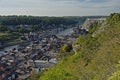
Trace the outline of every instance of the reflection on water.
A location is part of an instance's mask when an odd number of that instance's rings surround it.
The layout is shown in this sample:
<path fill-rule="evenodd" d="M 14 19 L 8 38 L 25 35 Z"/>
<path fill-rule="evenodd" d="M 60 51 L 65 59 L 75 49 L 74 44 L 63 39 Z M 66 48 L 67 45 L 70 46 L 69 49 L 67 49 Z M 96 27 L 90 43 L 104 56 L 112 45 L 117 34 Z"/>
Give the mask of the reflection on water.
<path fill-rule="evenodd" d="M 18 49 L 19 45 L 15 45 L 13 46 L 5 47 L 1 52 L 0 50 L 0 54 L 6 54 L 5 51 L 9 51 L 15 48 Z"/>
<path fill-rule="evenodd" d="M 18 49 L 19 45 L 13 45 L 15 46 L 11 46 L 4 48 L 4 51 L 8 51 L 14 49 L 14 48 Z"/>
<path fill-rule="evenodd" d="M 12 46 L 6 47 L 1 51 L 0 50 L 0 54 L 6 54 L 5 51 L 9 51 L 15 48 L 18 50 L 19 46 L 20 45 L 16 45 Z M 57 36 L 62 36 L 69 35 L 73 30 L 73 28 L 68 28 L 70 29 L 67 29 L 58 33 Z"/>
<path fill-rule="evenodd" d="M 73 28 L 68 28 L 70 29 L 67 29 L 58 33 L 57 35 L 60 36 L 69 35 L 73 30 Z"/>

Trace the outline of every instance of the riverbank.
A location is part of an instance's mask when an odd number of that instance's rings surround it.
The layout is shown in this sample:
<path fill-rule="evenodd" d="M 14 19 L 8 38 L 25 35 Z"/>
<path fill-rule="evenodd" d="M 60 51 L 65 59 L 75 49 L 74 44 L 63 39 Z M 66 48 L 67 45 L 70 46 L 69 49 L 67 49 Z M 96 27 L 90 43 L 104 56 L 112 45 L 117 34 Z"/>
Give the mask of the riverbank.
<path fill-rule="evenodd" d="M 2 51 L 6 48 L 10 48 L 12 46 L 20 45 L 25 43 L 29 41 L 17 40 L 19 39 L 15 40 L 11 42 L 5 43 L 2 47 L 1 49 L 0 47 L 0 51 Z"/>
<path fill-rule="evenodd" d="M 30 77 L 31 69 L 32 71 L 34 70 L 38 72 L 40 72 L 49 68 L 57 64 L 58 60 L 57 62 L 57 57 L 56 57 L 62 45 L 67 44 L 69 44 L 73 42 L 74 38 L 75 38 L 71 32 L 73 31 L 73 28 L 69 28 L 69 29 L 64 30 L 64 32 L 62 31 L 58 34 L 64 33 L 66 34 L 63 34 L 58 37 L 56 33 L 55 33 L 58 29 L 53 30 L 49 31 L 45 31 L 43 32 L 48 34 L 42 34 L 44 33 L 39 34 L 38 32 L 34 32 L 34 34 L 31 33 L 31 34 L 26 35 L 26 37 L 28 41 L 28 42 L 24 42 L 24 41 L 19 43 L 19 40 L 14 42 L 9 43 L 10 47 L 5 47 L 3 51 L 4 52 L 0 52 L 1 53 L 4 53 L 2 54 L 1 55 L 1 59 L 3 62 L 8 61 L 9 64 L 12 64 L 14 62 L 16 65 L 9 65 L 10 68 L 11 66 L 15 67 L 17 74 L 19 79 L 23 78 L 27 78 L 29 77 L 24 74 L 28 74 Z M 27 45 L 23 45 L 27 43 L 30 42 L 31 43 Z M 18 62 L 22 62 L 20 63 L 18 65 Z M 10 45 L 11 43 L 13 46 Z M 16 67 L 17 64 L 18 67 Z M 6 68 L 8 67 L 7 65 Z M 49 37 L 48 35 L 49 33 Z M 14 45 L 15 44 L 17 45 Z M 20 74 L 22 75 L 19 75 Z"/>

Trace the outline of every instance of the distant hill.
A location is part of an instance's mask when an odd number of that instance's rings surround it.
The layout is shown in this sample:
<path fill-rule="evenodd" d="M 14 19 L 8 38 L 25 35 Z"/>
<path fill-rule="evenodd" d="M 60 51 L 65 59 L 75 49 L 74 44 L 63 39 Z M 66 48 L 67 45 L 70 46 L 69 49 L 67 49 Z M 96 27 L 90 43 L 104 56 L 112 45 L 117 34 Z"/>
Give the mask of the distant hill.
<path fill-rule="evenodd" d="M 22 25 L 20 24 L 25 25 L 41 25 L 39 24 L 46 25 L 54 25 L 52 24 L 58 25 L 62 24 L 67 25 L 74 24 L 79 22 L 83 23 L 86 19 L 86 18 L 90 17 L 88 18 L 93 18 L 106 17 L 104 16 L 82 16 L 84 17 L 75 16 L 61 17 L 46 17 L 48 16 L 43 17 L 35 16 L 18 16 L 15 15 L 11 16 L 0 16 L 0 24 L 3 25 Z"/>
<path fill-rule="evenodd" d="M 90 33 L 85 36 L 80 36 L 77 40 L 77 41 L 72 44 L 75 46 L 77 45 L 79 47 L 75 50 L 77 51 L 74 55 L 66 57 L 63 57 L 59 63 L 54 67 L 50 68 L 49 70 L 42 73 L 39 79 L 40 80 L 120 80 L 120 62 L 119 64 L 120 58 L 120 13 L 113 13 L 107 18 L 105 27 L 97 24 L 93 25 L 93 27 L 90 27 L 95 29 L 90 29 Z M 98 30 L 102 28 L 100 27 L 104 27 L 104 29 L 105 30 L 101 31 Z M 94 34 L 94 38 L 92 35 Z M 94 28 L 97 27 L 98 29 Z M 97 32 L 98 31 L 100 32 Z"/>

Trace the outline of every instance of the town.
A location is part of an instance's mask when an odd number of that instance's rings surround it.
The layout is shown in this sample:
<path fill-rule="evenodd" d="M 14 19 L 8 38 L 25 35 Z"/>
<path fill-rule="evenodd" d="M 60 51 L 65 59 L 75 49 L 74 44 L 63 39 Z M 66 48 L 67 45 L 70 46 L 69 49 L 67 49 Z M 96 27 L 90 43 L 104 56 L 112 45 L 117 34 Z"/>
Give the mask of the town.
<path fill-rule="evenodd" d="M 48 68 L 55 65 L 57 62 L 57 61 L 56 57 L 58 52 L 62 45 L 66 44 L 70 44 L 74 41 L 75 41 L 77 37 L 81 34 L 83 35 L 87 33 L 87 32 L 84 31 L 86 30 L 82 30 L 78 27 L 81 25 L 77 25 L 77 27 L 75 27 L 71 26 L 71 27 L 65 30 L 62 28 L 55 29 L 51 29 L 40 32 L 41 31 L 35 32 L 31 32 L 28 34 L 24 34 L 24 38 L 29 42 L 23 44 L 17 45 L 10 47 L 10 49 L 5 50 L 0 53 L 0 79 L 3 80 L 24 80 L 28 78 L 33 70 L 36 70 L 34 71 L 39 72 Z"/>
<path fill-rule="evenodd" d="M 92 24 L 97 23 L 99 24 L 106 19 L 104 18 L 93 18 L 89 19 L 86 19 L 86 20 L 82 26 L 80 23 L 79 23 L 75 25 L 69 25 L 65 30 L 63 27 L 57 28 L 48 29 L 41 31 L 37 31 L 26 33 L 21 37 L 26 40 L 26 42 L 21 44 L 16 45 L 8 47 L 7 46 L 4 50 L 0 51 L 0 79 L 3 80 L 28 80 L 28 79 L 33 71 L 37 72 L 38 73 L 42 71 L 46 70 L 55 65 L 56 65 L 59 60 L 58 58 L 57 60 L 57 56 L 59 52 L 61 47 L 65 44 L 70 45 L 72 45 L 74 51 L 76 52 L 76 50 L 77 46 L 73 46 L 72 43 L 81 35 L 85 36 L 88 32 L 88 31 Z"/>
<path fill-rule="evenodd" d="M 120 0 L 0 0 L 0 80 L 120 80 Z"/>

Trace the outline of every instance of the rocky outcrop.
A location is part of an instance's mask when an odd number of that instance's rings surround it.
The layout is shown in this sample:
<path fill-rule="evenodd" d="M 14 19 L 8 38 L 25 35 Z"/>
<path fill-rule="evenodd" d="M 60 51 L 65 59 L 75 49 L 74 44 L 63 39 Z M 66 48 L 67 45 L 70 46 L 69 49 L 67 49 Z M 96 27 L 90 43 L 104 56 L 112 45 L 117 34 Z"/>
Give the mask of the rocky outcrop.
<path fill-rule="evenodd" d="M 82 29 L 86 29 L 84 30 L 89 31 L 91 25 L 96 24 L 94 23 L 98 23 L 99 24 L 104 22 L 105 20 L 106 22 L 106 18 L 88 18 L 84 23 L 82 26 Z"/>
<path fill-rule="evenodd" d="M 104 31 L 104 30 L 108 25 L 106 21 L 104 21 L 99 29 L 100 30 L 95 31 L 92 35 L 92 37 L 94 37 L 98 34 Z"/>

